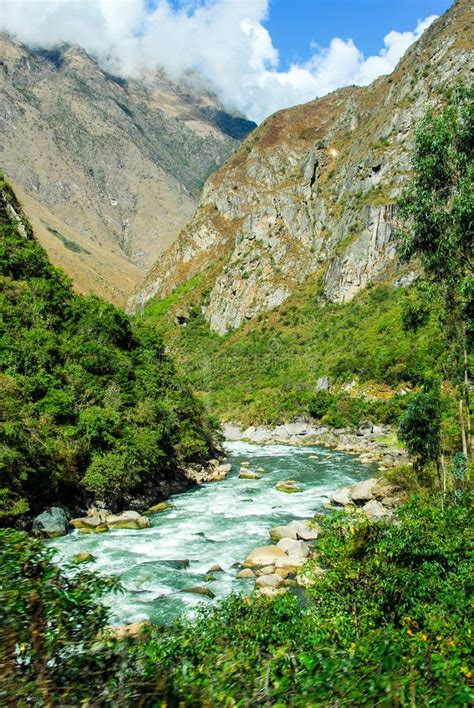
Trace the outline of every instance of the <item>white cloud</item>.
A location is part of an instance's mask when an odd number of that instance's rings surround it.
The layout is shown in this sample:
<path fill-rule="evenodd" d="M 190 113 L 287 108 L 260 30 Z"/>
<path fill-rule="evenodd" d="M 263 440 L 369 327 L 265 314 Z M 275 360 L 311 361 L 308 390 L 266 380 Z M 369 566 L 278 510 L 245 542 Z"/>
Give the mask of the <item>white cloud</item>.
<path fill-rule="evenodd" d="M 384 46 L 377 55 L 365 57 L 350 39 L 334 38 L 326 48 L 316 47 L 310 59 L 303 63 L 291 65 L 287 71 L 280 70 L 278 53 L 267 30 L 262 24 L 268 13 L 269 0 L 202 0 L 185 4 L 175 10 L 167 0 L 159 0 L 154 11 L 148 10 L 145 0 L 1 0 L 0 27 L 27 44 L 49 47 L 62 41 L 80 45 L 97 58 L 104 67 L 126 76 L 136 76 L 143 70 L 161 66 L 173 77 L 177 78 L 189 69 L 198 69 L 226 106 L 235 108 L 257 121 L 278 109 L 313 99 L 347 84 L 367 84 L 382 74 L 391 72 L 399 59 L 437 16 L 431 16 L 420 22 L 412 32 L 390 31 L 383 40 Z"/>

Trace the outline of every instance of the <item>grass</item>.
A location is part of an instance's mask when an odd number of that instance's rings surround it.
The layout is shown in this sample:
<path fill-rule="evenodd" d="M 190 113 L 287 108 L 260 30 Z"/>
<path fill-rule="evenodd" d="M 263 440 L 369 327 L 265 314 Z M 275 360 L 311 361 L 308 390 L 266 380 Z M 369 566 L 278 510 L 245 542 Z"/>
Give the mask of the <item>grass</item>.
<path fill-rule="evenodd" d="M 343 401 L 344 419 L 351 420 L 370 414 L 372 418 L 382 420 L 395 417 L 410 396 L 395 395 L 398 389 L 415 386 L 437 365 L 436 360 L 442 354 L 437 323 L 434 316 L 415 333 L 402 331 L 402 310 L 407 296 L 404 290 L 385 286 L 368 288 L 351 302 L 344 304 L 329 304 L 320 302 L 317 278 L 308 280 L 291 299 L 275 310 L 258 316 L 248 324 L 222 337 L 210 331 L 201 310 L 208 298 L 213 281 L 212 270 L 207 270 L 177 289 L 165 300 L 151 302 L 145 306 L 144 318 L 158 328 L 181 370 L 186 374 L 195 391 L 221 420 L 237 420 L 245 424 L 283 422 L 310 410 L 319 376 L 329 376 L 333 393 Z M 187 313 L 187 325 L 177 326 L 176 311 Z M 351 392 L 344 392 L 343 385 L 353 381 L 357 382 Z M 351 398 L 359 402 L 356 407 Z"/>

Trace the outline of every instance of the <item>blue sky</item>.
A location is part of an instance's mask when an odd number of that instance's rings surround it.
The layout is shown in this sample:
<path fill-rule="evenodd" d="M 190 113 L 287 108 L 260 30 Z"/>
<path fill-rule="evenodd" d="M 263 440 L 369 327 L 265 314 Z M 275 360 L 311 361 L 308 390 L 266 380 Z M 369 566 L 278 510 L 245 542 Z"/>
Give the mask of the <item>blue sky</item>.
<path fill-rule="evenodd" d="M 275 46 L 279 51 L 283 68 L 287 67 L 289 63 L 308 59 L 311 53 L 311 43 L 316 43 L 321 46 L 327 46 L 333 37 L 352 38 L 357 46 L 367 55 L 377 53 L 381 47 L 383 37 L 392 30 L 403 31 L 412 30 L 416 25 L 417 21 L 433 14 L 442 15 L 453 3 L 449 0 L 270 0 L 269 19 L 263 23 L 271 34 Z"/>
<path fill-rule="evenodd" d="M 390 73 L 405 52 L 451 4 L 449 0 L 1 0 L 0 29 L 5 29 L 28 45 L 50 47 L 63 41 L 82 46 L 107 70 L 125 77 L 136 77 L 159 68 L 165 70 L 173 81 L 194 76 L 217 96 L 225 108 L 237 111 L 258 122 L 276 110 L 314 99 L 346 85 L 366 85 L 381 75 Z"/>

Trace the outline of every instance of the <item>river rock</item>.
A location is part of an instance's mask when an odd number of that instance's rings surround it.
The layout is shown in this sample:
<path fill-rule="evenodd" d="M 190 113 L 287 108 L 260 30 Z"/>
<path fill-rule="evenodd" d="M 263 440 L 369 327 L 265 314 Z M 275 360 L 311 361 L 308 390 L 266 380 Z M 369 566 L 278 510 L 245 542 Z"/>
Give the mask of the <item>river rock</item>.
<path fill-rule="evenodd" d="M 331 502 L 339 506 L 345 506 L 351 503 L 350 491 L 350 487 L 343 487 L 338 489 L 332 494 L 331 498 Z"/>
<path fill-rule="evenodd" d="M 264 546 L 255 548 L 249 555 L 244 563 L 245 568 L 246 567 L 274 565 L 278 559 L 288 558 L 287 554 L 282 549 L 272 545 L 270 546 Z"/>
<path fill-rule="evenodd" d="M 173 504 L 168 501 L 164 501 L 152 506 L 145 511 L 145 514 L 150 514 L 159 513 L 170 509 L 174 509 L 175 507 Z"/>
<path fill-rule="evenodd" d="M 239 478 L 244 479 L 253 480 L 257 480 L 261 479 L 261 475 L 249 469 L 240 469 L 239 476 Z"/>
<path fill-rule="evenodd" d="M 275 574 L 270 574 L 268 575 L 264 575 L 257 578 L 255 585 L 257 589 L 261 587 L 277 587 L 282 583 L 282 579 L 279 575 Z"/>
<path fill-rule="evenodd" d="M 256 577 L 254 572 L 249 568 L 245 568 L 237 573 L 235 576 L 238 579 L 252 579 Z"/>
<path fill-rule="evenodd" d="M 292 528 L 291 524 L 281 526 L 273 527 L 270 531 L 270 536 L 271 540 L 276 542 L 284 538 L 290 538 L 296 540 L 296 529 Z"/>
<path fill-rule="evenodd" d="M 221 566 L 217 564 L 213 564 L 207 571 L 207 574 L 217 573 L 220 572 L 224 572 Z"/>
<path fill-rule="evenodd" d="M 303 520 L 295 520 L 288 525 L 295 529 L 296 529 L 296 533 L 297 539 L 300 539 L 304 541 L 309 541 L 316 540 L 321 530 L 318 524 L 312 520 L 301 519 Z"/>
<path fill-rule="evenodd" d="M 181 592 L 186 593 L 198 594 L 199 595 L 205 596 L 211 599 L 215 598 L 215 594 L 209 588 L 199 586 L 188 588 L 181 590 Z"/>
<path fill-rule="evenodd" d="M 263 587 L 258 589 L 257 594 L 263 596 L 270 597 L 268 598 L 273 598 L 277 596 L 282 595 L 288 592 L 288 589 L 284 587 L 280 587 L 276 588 L 272 587 Z"/>
<path fill-rule="evenodd" d="M 145 516 L 141 516 L 137 511 L 128 510 L 118 515 L 111 515 L 106 517 L 106 523 L 109 528 L 118 529 L 133 529 L 138 530 L 146 528 L 150 526 L 150 520 Z"/>
<path fill-rule="evenodd" d="M 258 576 L 273 574 L 275 569 L 273 565 L 269 565 L 258 569 L 255 571 L 255 575 Z"/>
<path fill-rule="evenodd" d="M 308 541 L 317 539 L 320 528 L 315 523 L 310 520 L 295 520 L 286 525 L 274 527 L 270 530 L 270 540 L 277 541 L 284 538 L 299 539 Z"/>
<path fill-rule="evenodd" d="M 275 486 L 276 490 L 281 492 L 290 493 L 296 493 L 301 491 L 301 488 L 295 480 L 285 480 L 278 482 Z"/>
<path fill-rule="evenodd" d="M 290 538 L 283 538 L 277 543 L 277 547 L 278 547 L 285 551 L 290 558 L 295 558 L 299 559 L 306 558 L 309 553 L 309 547 L 307 543 L 303 541 L 299 540 L 295 540 Z"/>
<path fill-rule="evenodd" d="M 164 559 L 166 560 L 151 561 L 149 562 L 155 563 L 155 562 L 161 565 L 172 568 L 181 569 L 188 568 L 190 565 L 190 561 L 187 559 Z"/>
<path fill-rule="evenodd" d="M 119 639 L 133 637 L 137 637 L 145 633 L 148 628 L 151 627 L 151 623 L 147 620 L 143 620 L 125 625 L 108 627 L 105 631 L 108 637 Z"/>
<path fill-rule="evenodd" d="M 62 508 L 58 507 L 51 507 L 38 515 L 33 521 L 32 530 L 34 535 L 37 536 L 52 538 L 63 536 L 68 533 L 69 524 L 66 514 Z"/>
<path fill-rule="evenodd" d="M 91 562 L 95 560 L 95 556 L 89 552 L 85 551 L 84 551 L 74 555 L 73 559 L 75 563 L 80 563 Z"/>
<path fill-rule="evenodd" d="M 99 517 L 83 517 L 70 520 L 70 524 L 80 532 L 83 533 L 100 533 L 108 531 L 108 527 L 106 523 Z"/>
<path fill-rule="evenodd" d="M 294 556 L 292 557 L 287 556 L 285 557 L 279 558 L 275 560 L 275 569 L 282 568 L 286 568 L 290 569 L 295 572 L 299 568 L 305 564 L 305 560 Z"/>
<path fill-rule="evenodd" d="M 366 503 L 359 511 L 370 520 L 377 521 L 384 518 L 388 518 L 392 516 L 392 512 L 385 508 L 381 503 L 374 499 Z"/>
<path fill-rule="evenodd" d="M 364 480 L 350 487 L 349 494 L 350 500 L 357 504 L 362 504 L 367 501 L 370 501 L 374 497 L 373 491 L 378 481 L 376 478 L 369 478 L 371 479 Z"/>
<path fill-rule="evenodd" d="M 250 462 L 248 461 L 244 461 L 240 463 L 240 466 L 243 467 L 250 467 Z"/>

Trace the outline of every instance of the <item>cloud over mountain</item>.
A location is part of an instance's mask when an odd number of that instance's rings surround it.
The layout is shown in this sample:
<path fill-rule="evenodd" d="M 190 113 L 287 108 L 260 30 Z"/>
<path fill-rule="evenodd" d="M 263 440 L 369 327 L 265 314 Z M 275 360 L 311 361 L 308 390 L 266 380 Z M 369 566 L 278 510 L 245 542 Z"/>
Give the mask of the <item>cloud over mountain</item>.
<path fill-rule="evenodd" d="M 204 0 L 175 5 L 167 0 L 158 0 L 154 8 L 145 0 L 2 0 L 1 27 L 26 44 L 47 47 L 63 42 L 80 45 L 97 58 L 104 67 L 124 76 L 136 76 L 142 71 L 161 66 L 175 79 L 189 70 L 197 70 L 227 107 L 238 109 L 252 119 L 258 121 L 278 109 L 313 99 L 347 84 L 368 84 L 378 76 L 390 72 L 404 52 L 422 33 L 437 16 L 431 16 L 419 22 L 412 32 L 391 31 L 383 38 L 383 46 L 377 55 L 365 57 L 351 39 L 333 38 L 328 47 L 315 47 L 309 61 L 292 64 L 286 71 L 281 68 L 278 52 L 267 29 L 263 25 L 269 9 L 269 0 Z"/>

